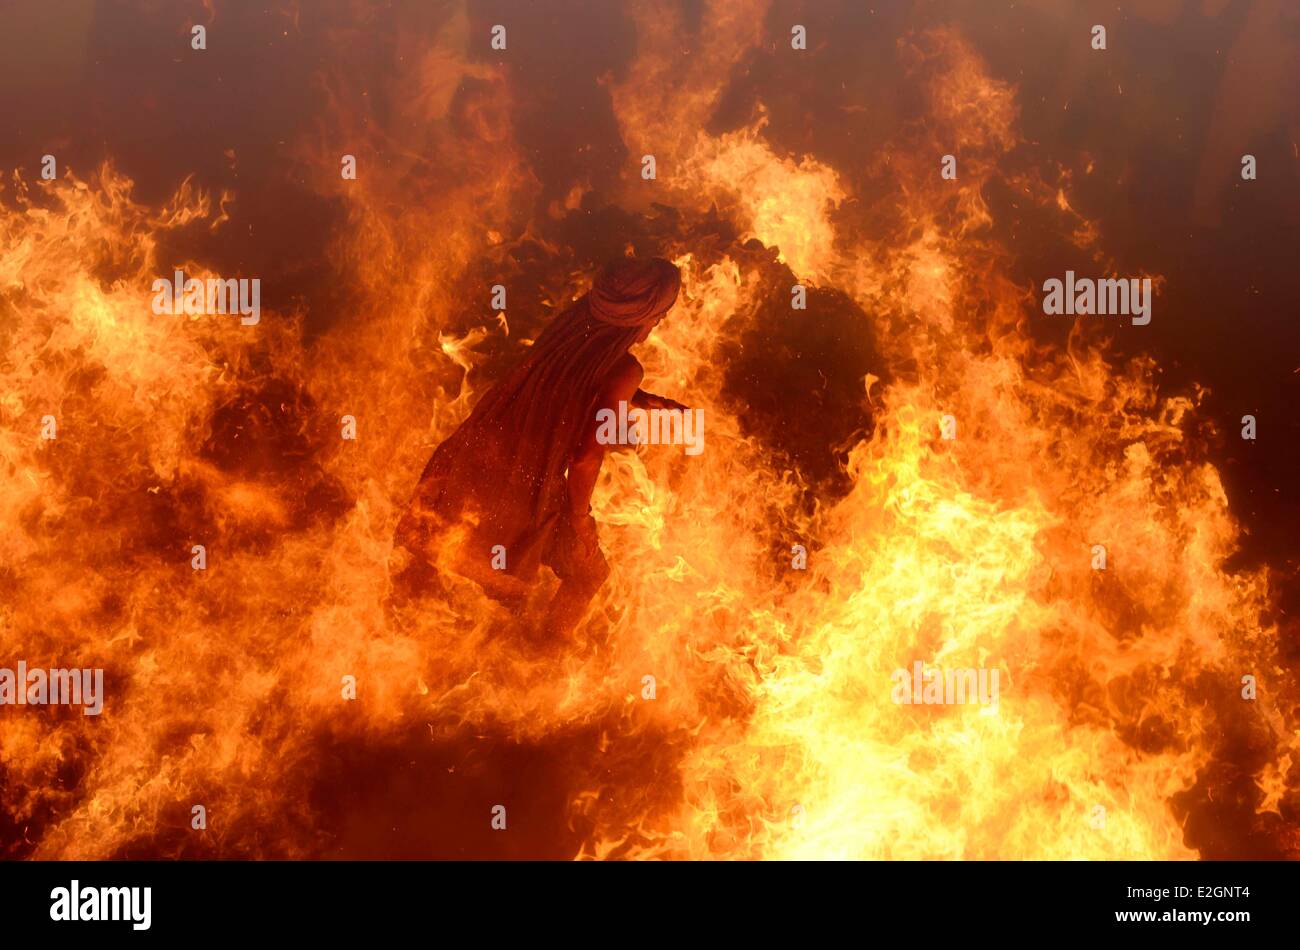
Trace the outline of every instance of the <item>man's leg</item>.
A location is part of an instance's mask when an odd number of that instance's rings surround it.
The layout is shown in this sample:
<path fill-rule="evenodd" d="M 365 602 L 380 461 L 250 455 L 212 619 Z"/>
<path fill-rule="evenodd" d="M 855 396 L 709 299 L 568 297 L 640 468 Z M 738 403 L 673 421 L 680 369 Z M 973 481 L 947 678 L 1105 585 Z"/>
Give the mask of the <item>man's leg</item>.
<path fill-rule="evenodd" d="M 571 526 L 567 524 L 555 541 L 555 548 L 547 563 L 561 580 L 561 585 L 548 607 L 542 626 L 543 635 L 548 639 L 566 637 L 584 617 L 591 601 L 611 572 L 598 544 L 593 541 L 585 545 Z M 595 530 L 593 521 L 582 534 L 594 540 Z"/>

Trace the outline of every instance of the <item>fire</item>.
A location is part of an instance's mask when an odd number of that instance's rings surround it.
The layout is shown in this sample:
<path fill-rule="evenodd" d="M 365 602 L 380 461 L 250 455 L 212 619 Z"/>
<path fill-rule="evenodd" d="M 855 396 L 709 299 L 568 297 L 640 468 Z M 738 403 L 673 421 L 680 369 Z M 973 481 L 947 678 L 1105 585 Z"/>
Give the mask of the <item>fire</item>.
<path fill-rule="evenodd" d="M 389 135 L 400 174 L 315 184 L 347 202 L 348 232 L 328 263 L 349 290 L 349 316 L 311 336 L 304 311 L 270 308 L 256 329 L 224 317 L 154 316 L 149 283 L 179 266 L 193 277 L 217 276 L 204 260 L 174 260 L 172 241 L 199 228 L 224 237 L 233 194 L 209 195 L 188 182 L 156 208 L 111 164 L 42 187 L 16 179 L 0 215 L 0 588 L 0 646 L 34 665 L 104 667 L 110 692 L 103 717 L 5 712 L 0 748 L 4 853 L 48 858 L 193 855 L 303 857 L 328 853 L 334 810 L 312 794 L 323 750 L 354 744 L 453 750 L 454 773 L 483 739 L 549 750 L 561 772 L 570 856 L 602 858 L 1195 858 L 1184 832 L 1190 791 L 1214 771 L 1224 730 L 1256 730 L 1258 815 L 1279 812 L 1297 748 L 1281 689 L 1239 707 L 1242 675 L 1281 687 L 1267 573 L 1225 570 L 1239 534 L 1217 473 L 1195 441 L 1196 396 L 1162 394 L 1151 359 L 1119 360 L 1081 326 L 1057 345 L 1034 339 L 1032 300 L 991 231 L 986 189 L 1019 143 L 1014 87 L 995 79 L 953 30 L 901 39 L 898 54 L 926 98 L 927 117 L 853 173 L 815 155 L 785 155 L 766 138 L 768 115 L 730 132 L 705 128 L 733 65 L 757 42 L 764 5 L 707 4 L 703 16 L 730 45 L 674 73 L 675 25 L 638 6 L 638 54 L 609 94 L 630 156 L 657 151 L 666 180 L 658 191 L 629 171 L 620 200 L 650 217 L 649 199 L 678 209 L 661 240 L 685 277 L 679 305 L 641 349 L 647 388 L 706 410 L 705 452 L 691 459 L 665 448 L 609 456 L 593 504 L 613 573 L 573 643 L 537 645 L 469 580 L 414 608 L 387 601 L 391 534 L 425 458 L 546 318 L 586 288 L 580 254 L 528 236 L 538 184 L 510 143 L 511 75 L 451 53 L 470 28 L 462 13 L 444 25 L 438 52 L 410 58 L 415 94 Z M 852 367 L 871 425 L 846 444 L 832 491 L 760 434 L 727 369 L 798 282 L 841 295 L 844 340 L 870 343 L 878 363 Z M 996 706 L 900 705 L 891 696 L 891 674 L 915 663 L 1000 671 Z M 454 285 L 522 271 L 527 253 L 550 259 L 532 305 L 479 321 Z M 1091 256 L 1106 238 L 1072 209 L 1068 173 L 1018 174 L 1011 183 Z M 332 127 L 377 136 L 357 95 L 329 82 Z M 830 432 L 809 392 L 776 392 L 780 420 Z M 448 158 L 419 201 L 399 201 L 428 152 Z M 963 143 L 959 181 L 941 182 L 931 166 L 952 140 Z M 189 836 L 195 802 L 214 817 L 205 838 Z M 340 700 L 340 678 L 356 677 L 358 701 Z M 358 440 L 339 439 L 341 416 L 358 420 Z M 44 415 L 59 421 L 56 440 L 38 438 Z M 308 143 L 303 155 L 337 162 L 323 144 Z M 1095 544 L 1111 558 L 1104 573 L 1089 564 Z M 575 214 L 582 187 L 551 209 Z M 208 569 L 191 568 L 193 545 L 205 546 Z M 791 568 L 793 546 L 807 549 L 807 571 Z M 456 113 L 457 82 L 473 88 Z"/>

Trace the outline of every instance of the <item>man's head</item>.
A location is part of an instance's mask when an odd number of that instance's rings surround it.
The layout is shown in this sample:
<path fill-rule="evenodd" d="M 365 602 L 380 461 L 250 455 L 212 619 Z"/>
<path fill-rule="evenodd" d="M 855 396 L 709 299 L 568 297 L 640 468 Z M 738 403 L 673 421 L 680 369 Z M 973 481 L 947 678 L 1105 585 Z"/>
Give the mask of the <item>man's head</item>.
<path fill-rule="evenodd" d="M 588 298 L 591 313 L 599 321 L 621 327 L 638 329 L 637 342 L 644 340 L 673 305 L 679 293 L 681 278 L 679 269 L 669 261 L 659 258 L 640 259 L 626 258 L 608 264 L 595 281 Z"/>

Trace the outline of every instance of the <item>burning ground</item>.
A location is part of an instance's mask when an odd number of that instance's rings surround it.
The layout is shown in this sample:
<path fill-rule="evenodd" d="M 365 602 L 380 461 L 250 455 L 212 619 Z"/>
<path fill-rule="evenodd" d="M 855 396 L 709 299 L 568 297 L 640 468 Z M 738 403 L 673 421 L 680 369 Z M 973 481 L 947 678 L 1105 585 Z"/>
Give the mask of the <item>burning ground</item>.
<path fill-rule="evenodd" d="M 1294 447 L 1255 457 L 1235 445 L 1241 412 L 1273 407 L 1273 444 L 1296 445 L 1286 400 L 1257 394 L 1292 387 L 1296 334 L 1262 323 L 1248 369 L 1206 329 L 1222 316 L 1110 194 L 1141 182 L 1170 234 L 1182 223 L 1169 179 L 1189 185 L 1198 221 L 1251 215 L 1250 234 L 1274 250 L 1220 259 L 1218 279 L 1294 309 L 1275 245 L 1296 222 L 1295 157 L 1278 145 L 1274 191 L 1231 197 L 1191 158 L 1164 173 L 1113 129 L 1165 128 L 1187 104 L 1145 75 L 1124 45 L 1089 59 L 1087 11 L 990 15 L 979 6 L 733 3 L 465 4 L 82 4 L 55 29 L 34 10 L 10 14 L 33 50 L 6 60 L 22 88 L 0 224 L 0 663 L 105 669 L 105 710 L 0 708 L 0 853 L 10 857 L 286 857 L 1049 858 L 1282 857 L 1300 853 L 1294 546 Z M 630 251 L 675 259 L 685 276 L 679 304 L 639 352 L 650 389 L 706 410 L 704 454 L 657 446 L 608 457 L 593 504 L 613 574 L 572 642 L 531 646 L 517 618 L 465 583 L 415 606 L 388 603 L 391 532 L 429 454 L 604 261 Z M 1159 288 L 1151 333 L 1098 318 L 1044 317 L 1036 290 L 1066 270 L 1151 276 Z M 1237 38 L 1240 58 L 1280 70 L 1268 5 L 1173 14 L 1151 2 L 1110 31 L 1200 51 L 1208 23 Z M 151 282 L 180 267 L 191 277 L 260 277 L 263 318 L 154 315 Z M 1205 156 L 1232 139 L 1295 141 L 1295 116 L 1233 108 L 1251 84 L 1225 65 L 1220 85 L 1191 95 Z M 889 675 L 914 663 L 1001 671 L 999 707 L 895 705 Z M 808 50 L 790 50 L 790 24 L 808 25 Z M 56 181 L 39 179 L 43 153 L 61 159 Z M 509 288 L 503 315 L 488 308 L 492 284 Z M 192 24 L 207 25 L 208 50 L 190 50 Z M 790 310 L 793 284 L 808 288 L 808 310 Z M 496 23 L 508 26 L 508 50 L 488 47 Z M 957 181 L 938 175 L 946 153 L 958 156 Z M 508 831 L 490 829 L 495 804 L 507 806 Z M 339 176 L 342 155 L 357 156 L 357 180 Z M 807 570 L 792 569 L 792 545 L 807 547 Z M 191 569 L 194 544 L 208 549 L 207 570 Z M 358 439 L 340 439 L 343 415 L 356 418 Z M 193 805 L 207 808 L 207 830 L 191 829 Z M 43 416 L 57 418 L 58 438 L 40 439 Z M 1211 363 L 1235 370 L 1211 387 Z M 1222 222 L 1213 243 L 1242 236 Z"/>

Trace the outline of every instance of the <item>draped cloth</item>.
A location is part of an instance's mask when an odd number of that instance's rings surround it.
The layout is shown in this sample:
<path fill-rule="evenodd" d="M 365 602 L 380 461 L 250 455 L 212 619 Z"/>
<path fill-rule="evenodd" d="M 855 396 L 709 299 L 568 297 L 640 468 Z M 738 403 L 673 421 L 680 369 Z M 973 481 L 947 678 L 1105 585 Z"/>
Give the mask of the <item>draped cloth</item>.
<path fill-rule="evenodd" d="M 575 540 L 570 520 L 565 473 L 587 428 L 594 426 L 596 403 L 631 346 L 673 306 L 681 284 L 676 266 L 662 259 L 625 259 L 606 266 L 589 292 L 553 320 L 538 337 L 523 362 L 485 393 L 468 417 L 432 454 L 396 532 L 395 549 L 404 547 L 418 576 L 436 564 L 445 544 L 460 545 L 470 558 L 488 563 L 495 545 L 506 547 L 506 573 L 527 581 L 544 562 L 562 577 L 571 572 Z"/>

